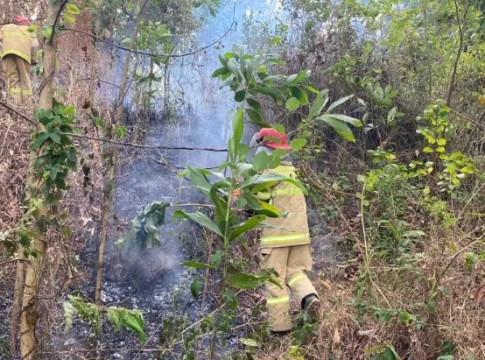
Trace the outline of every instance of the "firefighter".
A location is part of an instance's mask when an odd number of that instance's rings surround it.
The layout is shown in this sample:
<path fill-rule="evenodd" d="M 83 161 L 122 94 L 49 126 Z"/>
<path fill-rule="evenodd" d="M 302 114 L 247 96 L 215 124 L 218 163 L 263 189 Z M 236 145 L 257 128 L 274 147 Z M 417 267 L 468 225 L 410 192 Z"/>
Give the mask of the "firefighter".
<path fill-rule="evenodd" d="M 3 70 L 7 77 L 7 84 L 8 92 L 18 103 L 24 101 L 32 95 L 32 91 L 30 77 L 30 66 L 32 62 L 32 52 L 39 46 L 35 33 L 29 30 L 30 22 L 25 17 L 17 16 L 14 20 L 14 24 L 8 24 L 0 28 L 0 41 L 2 41 L 2 45 L 3 50 L 1 54 Z"/>
<path fill-rule="evenodd" d="M 268 200 L 282 212 L 288 215 L 277 218 L 267 218 L 266 222 L 271 226 L 263 229 L 260 241 L 261 269 L 274 269 L 276 273 L 275 277 L 281 288 L 267 281 L 265 285 L 267 307 L 271 332 L 278 335 L 282 335 L 291 331 L 293 326 L 290 314 L 290 291 L 303 311 L 314 317 L 318 314 L 320 305 L 317 292 L 305 272 L 312 269 L 312 259 L 310 251 L 310 236 L 307 218 L 305 197 L 301 190 L 295 185 L 285 182 L 279 182 L 266 193 L 259 193 L 258 198 Z M 264 128 L 253 136 L 250 146 L 257 147 L 256 153 L 263 151 L 270 155 L 275 149 L 292 150 L 288 144 L 286 135 L 279 133 L 276 129 Z M 288 156 L 281 158 L 281 165 L 269 171 L 297 179 L 295 170 Z"/>

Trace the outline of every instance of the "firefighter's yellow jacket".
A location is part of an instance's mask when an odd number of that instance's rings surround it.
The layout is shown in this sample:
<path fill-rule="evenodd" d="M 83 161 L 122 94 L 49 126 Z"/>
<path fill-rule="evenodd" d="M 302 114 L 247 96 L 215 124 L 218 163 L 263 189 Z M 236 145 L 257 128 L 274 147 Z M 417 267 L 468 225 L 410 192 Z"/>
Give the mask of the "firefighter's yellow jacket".
<path fill-rule="evenodd" d="M 283 213 L 287 212 L 287 217 L 283 216 L 278 218 L 267 218 L 265 222 L 273 227 L 263 229 L 260 245 L 261 248 L 274 248 L 310 244 L 310 239 L 305 198 L 301 190 L 293 184 L 285 182 L 281 182 L 272 188 L 270 192 L 266 194 L 258 194 L 258 198 L 265 198 L 269 200 L 271 204 L 277 208 Z M 286 166 L 283 165 L 271 170 L 271 172 L 287 176 L 296 179 L 297 177 L 294 167 L 290 165 Z"/>
<path fill-rule="evenodd" d="M 1 57 L 12 54 L 20 57 L 31 64 L 32 51 L 39 46 L 37 38 L 34 32 L 29 31 L 29 27 L 24 25 L 8 24 L 0 28 L 0 41 L 2 41 L 2 50 Z"/>

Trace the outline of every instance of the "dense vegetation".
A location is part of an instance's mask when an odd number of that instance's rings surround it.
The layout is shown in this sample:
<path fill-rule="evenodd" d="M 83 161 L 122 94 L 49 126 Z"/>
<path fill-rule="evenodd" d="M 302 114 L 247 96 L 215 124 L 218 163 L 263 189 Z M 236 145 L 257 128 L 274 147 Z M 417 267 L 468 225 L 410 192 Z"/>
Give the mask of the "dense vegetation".
<path fill-rule="evenodd" d="M 285 0 L 274 5 L 280 10 L 270 19 L 247 10 L 239 46 L 223 50 L 222 37 L 211 44 L 193 43 L 194 32 L 223 8 L 218 0 L 191 1 L 153 0 L 20 1 L 2 0 L 4 24 L 20 10 L 36 21 L 31 30 L 36 31 L 43 44 L 43 62 L 34 68 L 37 93 L 29 104 L 14 105 L 7 100 L 0 102 L 0 178 L 2 209 L 0 213 L 1 290 L 0 358 L 47 358 L 112 358 L 108 334 L 122 332 L 134 349 L 125 349 L 130 359 L 144 355 L 161 358 L 310 359 L 484 359 L 484 205 L 485 171 L 482 153 L 485 124 L 485 6 L 482 0 L 319 0 Z M 161 245 L 159 231 L 166 223 L 166 213 L 172 206 L 175 216 L 201 225 L 188 243 L 203 245 L 183 265 L 194 270 L 189 292 L 203 305 L 197 319 L 176 312 L 158 320 L 156 328 L 145 329 L 144 313 L 149 309 L 135 309 L 102 300 L 105 248 L 117 240 L 110 229 L 115 212 L 112 198 L 124 150 L 141 147 L 151 126 L 177 120 L 184 106 L 183 93 L 173 91 L 171 71 L 176 58 L 191 58 L 206 50 L 221 53 L 212 76 L 234 96 L 233 133 L 227 142 L 228 158 L 218 169 L 188 168 L 179 173 L 205 196 L 205 202 L 195 209 L 161 201 L 144 206 L 116 245 L 145 252 Z M 313 276 L 322 298 L 321 318 L 315 323 L 303 317 L 294 333 L 278 340 L 267 335 L 259 287 L 273 274 L 259 271 L 254 230 L 268 216 L 281 216 L 278 210 L 253 196 L 276 180 L 293 181 L 276 175 L 256 176 L 258 172 L 277 166 L 284 151 L 271 156 L 262 153 L 245 162 L 250 149 L 243 141 L 244 123 L 276 127 L 291 135 L 301 182 L 294 183 L 308 192 L 316 269 Z M 55 346 L 55 330 L 63 322 L 69 330 L 79 318 L 94 335 L 89 348 Z M 96 239 L 97 268 L 87 280 L 87 268 L 96 266 L 79 260 L 92 236 Z M 239 347 L 226 346 L 232 335 L 238 337 Z M 82 291 L 84 282 L 93 283 L 92 294 Z"/>

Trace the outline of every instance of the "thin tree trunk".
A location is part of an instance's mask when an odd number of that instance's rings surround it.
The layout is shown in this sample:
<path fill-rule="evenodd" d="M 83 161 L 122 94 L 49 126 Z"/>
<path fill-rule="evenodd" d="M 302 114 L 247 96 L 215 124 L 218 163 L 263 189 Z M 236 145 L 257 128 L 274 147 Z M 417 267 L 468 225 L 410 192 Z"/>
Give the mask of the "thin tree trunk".
<path fill-rule="evenodd" d="M 471 0 L 468 2 L 464 11 L 463 19 L 463 23 L 461 23 L 460 18 L 457 0 L 454 0 L 455 7 L 460 36 L 459 37 L 459 46 L 454 64 L 449 87 L 447 98 L 446 105 L 450 106 L 453 91 L 454 91 L 456 76 L 457 72 L 457 68 L 462 54 L 464 42 L 464 35 L 466 28 L 466 20 L 467 14 L 471 4 Z"/>
<path fill-rule="evenodd" d="M 25 268 L 23 252 L 22 249 L 19 254 L 19 258 L 22 259 L 17 262 L 13 304 L 13 308 L 12 312 L 10 329 L 9 340 L 10 354 L 16 354 L 17 333 L 20 317 L 22 304 L 22 300 L 23 290 L 25 279 Z"/>
<path fill-rule="evenodd" d="M 117 147 L 113 147 L 109 150 L 111 152 L 108 177 L 104 190 L 104 198 L 102 212 L 102 223 L 98 259 L 96 284 L 95 301 L 97 305 L 101 305 L 102 280 L 103 276 L 104 261 L 107 238 L 109 217 L 112 203 L 112 194 L 115 178 L 115 172 L 118 152 Z M 121 123 L 123 112 L 123 102 L 127 91 L 128 75 L 132 54 L 132 52 L 127 52 L 125 58 L 121 79 L 120 88 L 115 110 L 115 119 L 113 132 L 116 133 L 116 129 Z M 143 10 L 149 0 L 140 0 L 140 9 L 135 21 L 135 25 L 132 33 L 130 49 L 135 51 L 139 27 L 143 16 Z"/>
<path fill-rule="evenodd" d="M 44 258 L 47 248 L 47 243 L 43 232 L 35 224 L 34 228 L 35 238 L 33 242 L 33 247 L 37 254 L 36 257 L 30 257 L 30 261 L 25 264 L 26 269 L 25 282 L 22 301 L 21 322 L 20 347 L 22 360 L 34 360 L 36 352 L 36 340 L 35 331 L 39 315 L 37 311 L 37 300 Z M 48 110 L 52 108 L 54 92 L 53 78 L 55 70 L 57 34 L 53 31 L 52 39 L 46 41 L 44 47 L 44 62 L 43 60 L 45 78 L 43 86 L 40 93 L 39 108 Z M 51 1 L 48 9 L 47 20 L 47 24 L 53 26 L 59 17 L 60 13 L 67 2 L 65 1 Z M 38 154 L 34 152 L 30 156 L 28 185 L 31 187 L 28 191 L 27 198 L 29 200 L 34 189 L 40 185 L 39 181 L 33 168 L 34 162 Z M 46 211 L 44 208 L 41 212 Z"/>

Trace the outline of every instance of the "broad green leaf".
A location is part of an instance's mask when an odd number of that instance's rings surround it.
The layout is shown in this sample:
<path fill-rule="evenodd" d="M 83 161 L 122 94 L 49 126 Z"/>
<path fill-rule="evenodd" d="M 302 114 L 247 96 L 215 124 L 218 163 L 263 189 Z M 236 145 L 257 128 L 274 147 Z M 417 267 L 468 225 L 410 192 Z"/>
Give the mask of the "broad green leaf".
<path fill-rule="evenodd" d="M 218 69 L 217 69 L 213 72 L 211 76 L 212 78 L 216 78 L 222 75 L 229 73 L 229 71 L 226 67 L 222 67 Z"/>
<path fill-rule="evenodd" d="M 307 191 L 300 182 L 292 178 L 283 175 L 272 173 L 268 173 L 260 175 L 255 175 L 246 180 L 238 186 L 239 188 L 244 189 L 250 186 L 267 183 L 288 182 L 293 184 L 300 188 L 304 194 L 307 194 Z"/>
<path fill-rule="evenodd" d="M 251 98 L 246 98 L 247 103 L 251 106 L 254 110 L 255 111 L 259 113 L 261 112 L 261 104 L 257 101 Z"/>
<path fill-rule="evenodd" d="M 239 341 L 243 344 L 249 347 L 259 347 L 261 346 L 260 343 L 255 340 L 247 338 L 240 338 Z"/>
<path fill-rule="evenodd" d="M 319 115 L 327 103 L 328 101 L 328 90 L 323 90 L 318 93 L 318 94 L 310 108 L 309 115 L 309 119 L 313 119 L 316 115 Z"/>
<path fill-rule="evenodd" d="M 75 4 L 71 3 L 68 3 L 66 7 L 66 11 L 70 13 L 71 14 L 76 15 L 80 14 L 80 10 L 79 9 Z"/>
<path fill-rule="evenodd" d="M 347 124 L 343 122 L 332 117 L 327 116 L 323 116 L 319 118 L 329 125 L 341 136 L 346 140 L 348 141 L 355 142 L 355 138 L 351 130 Z"/>
<path fill-rule="evenodd" d="M 344 103 L 354 96 L 355 95 L 350 95 L 346 97 L 344 97 L 336 101 L 330 105 L 326 112 L 329 113 L 334 109 L 340 105 Z"/>
<path fill-rule="evenodd" d="M 293 111 L 297 109 L 300 105 L 300 101 L 295 97 L 290 97 L 286 102 L 285 106 L 287 110 Z"/>
<path fill-rule="evenodd" d="M 178 216 L 184 218 L 189 219 L 208 229 L 221 236 L 223 236 L 222 232 L 221 231 L 215 223 L 211 220 L 204 214 L 200 212 L 190 213 L 180 210 L 178 210 L 174 212 L 174 216 Z"/>
<path fill-rule="evenodd" d="M 220 265 L 224 256 L 224 251 L 222 250 L 217 250 L 211 257 L 211 265 L 216 268 Z"/>
<path fill-rule="evenodd" d="M 271 87 L 258 87 L 249 90 L 251 94 L 260 94 L 267 95 L 273 98 L 275 102 L 276 101 L 279 101 L 283 96 L 282 92 L 278 89 Z"/>
<path fill-rule="evenodd" d="M 139 310 L 128 310 L 121 312 L 121 320 L 124 325 L 131 330 L 137 334 L 141 342 L 144 343 L 146 342 L 146 335 L 144 331 L 144 322 L 142 314 Z"/>
<path fill-rule="evenodd" d="M 211 265 L 194 261 L 186 261 L 181 264 L 181 265 L 193 268 L 202 269 L 212 269 L 215 268 Z"/>
<path fill-rule="evenodd" d="M 119 309 L 113 307 L 109 307 L 108 310 L 107 314 L 108 320 L 115 328 L 116 331 L 120 331 L 121 329 L 121 318 Z"/>
<path fill-rule="evenodd" d="M 226 280 L 228 284 L 239 289 L 255 289 L 263 285 L 265 281 L 251 274 L 243 273 L 239 273 L 237 274 L 233 274 L 228 276 Z"/>
<path fill-rule="evenodd" d="M 50 135 L 51 134 L 43 132 L 45 133 L 38 133 L 32 145 L 31 149 L 34 151 L 35 151 L 40 148 L 45 141 L 50 138 Z"/>
<path fill-rule="evenodd" d="M 299 72 L 294 80 L 293 80 L 292 84 L 299 84 L 306 81 L 310 78 L 311 74 L 311 70 L 307 69 Z"/>
<path fill-rule="evenodd" d="M 66 324 L 65 327 L 65 331 L 72 329 L 73 318 L 77 313 L 76 309 L 74 307 L 70 301 L 65 301 L 63 304 L 64 316 Z"/>
<path fill-rule="evenodd" d="M 447 141 L 446 139 L 442 138 L 441 138 L 437 140 L 437 145 L 442 146 L 446 145 Z"/>
<path fill-rule="evenodd" d="M 265 152 L 260 152 L 253 156 L 252 161 L 251 160 L 253 167 L 254 170 L 259 172 L 264 170 L 270 167 L 270 166 L 273 161 L 273 157 Z"/>
<path fill-rule="evenodd" d="M 337 114 L 327 114 L 322 116 L 323 117 L 328 117 L 336 119 L 350 124 L 356 127 L 360 127 L 362 126 L 362 122 L 359 120 L 345 115 Z"/>
<path fill-rule="evenodd" d="M 309 103 L 307 94 L 305 91 L 298 87 L 290 87 L 291 94 L 296 98 L 299 100 L 300 104 L 305 105 L 306 105 Z"/>
<path fill-rule="evenodd" d="M 230 228 L 231 232 L 229 236 L 229 240 L 232 241 L 241 235 L 253 229 L 258 226 L 261 222 L 265 220 L 266 217 L 263 215 L 258 215 L 250 218 L 246 221 L 240 224 Z"/>
<path fill-rule="evenodd" d="M 203 287 L 203 281 L 200 277 L 196 277 L 192 282 L 190 288 L 192 296 L 196 299 L 199 298 L 200 295 Z"/>
<path fill-rule="evenodd" d="M 236 146 L 238 147 L 241 142 L 244 131 L 244 112 L 242 108 L 238 109 L 234 118 L 233 123 L 234 138 Z"/>
<path fill-rule="evenodd" d="M 246 90 L 240 90 L 235 93 L 235 100 L 236 102 L 240 102 L 244 101 L 246 94 Z"/>
<path fill-rule="evenodd" d="M 292 151 L 296 152 L 300 150 L 307 144 L 307 140 L 306 139 L 298 138 L 291 141 L 290 145 L 292 149 Z"/>
<path fill-rule="evenodd" d="M 260 213 L 267 216 L 275 218 L 276 217 L 280 217 L 282 214 L 280 210 L 276 207 L 264 201 L 259 200 L 259 208 L 253 210 L 257 210 Z"/>
<path fill-rule="evenodd" d="M 203 169 L 190 167 L 178 174 L 181 176 L 187 176 L 191 182 L 193 186 L 197 188 L 200 191 L 207 196 L 209 196 L 212 185 L 208 178 L 208 176 L 214 175 L 210 171 Z"/>
<path fill-rule="evenodd" d="M 50 135 L 49 136 L 55 143 L 60 144 L 61 144 L 61 139 L 58 133 L 52 132 L 48 134 Z"/>
<path fill-rule="evenodd" d="M 309 85 L 305 85 L 305 88 L 311 92 L 318 95 L 319 93 L 319 91 L 315 88 Z"/>
<path fill-rule="evenodd" d="M 387 123 L 390 124 L 395 121 L 396 116 L 397 112 L 397 107 L 393 107 L 388 113 L 387 119 Z"/>

